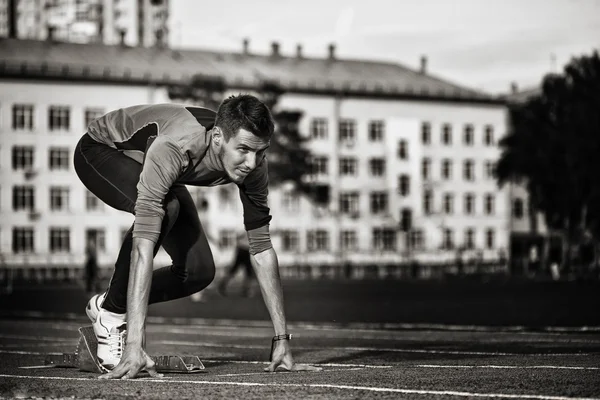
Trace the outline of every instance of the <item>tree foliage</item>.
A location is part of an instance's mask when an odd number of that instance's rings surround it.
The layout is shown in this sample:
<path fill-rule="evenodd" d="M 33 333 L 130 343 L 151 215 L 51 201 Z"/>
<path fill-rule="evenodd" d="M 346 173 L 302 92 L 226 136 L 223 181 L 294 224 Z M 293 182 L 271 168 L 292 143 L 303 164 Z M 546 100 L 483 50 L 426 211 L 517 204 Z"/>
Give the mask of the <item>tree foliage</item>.
<path fill-rule="evenodd" d="M 522 103 L 511 104 L 509 108 L 510 132 L 500 142 L 502 153 L 497 166 L 497 178 L 500 186 L 510 181 L 524 182 L 529 193 L 531 205 L 542 212 L 549 227 L 561 231 L 571 236 L 579 234 L 588 228 L 598 236 L 600 232 L 600 61 L 597 51 L 591 55 L 575 58 L 565 67 L 563 73 L 546 75 L 542 83 L 541 92 Z"/>

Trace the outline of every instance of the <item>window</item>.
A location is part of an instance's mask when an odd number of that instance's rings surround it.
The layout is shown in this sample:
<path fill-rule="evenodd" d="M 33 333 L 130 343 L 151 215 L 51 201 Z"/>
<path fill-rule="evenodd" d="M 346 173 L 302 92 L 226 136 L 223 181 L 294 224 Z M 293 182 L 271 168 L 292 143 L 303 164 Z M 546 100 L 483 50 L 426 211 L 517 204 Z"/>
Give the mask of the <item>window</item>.
<path fill-rule="evenodd" d="M 383 141 L 384 127 L 384 122 L 379 120 L 369 121 L 369 140 L 373 142 L 379 142 Z"/>
<path fill-rule="evenodd" d="M 328 128 L 327 119 L 323 118 L 312 118 L 310 125 L 310 132 L 311 138 L 316 139 L 326 139 L 328 135 Z"/>
<path fill-rule="evenodd" d="M 472 124 L 466 124 L 464 128 L 464 133 L 463 142 L 465 146 L 472 146 L 474 143 L 474 129 Z"/>
<path fill-rule="evenodd" d="M 64 211 L 69 209 L 69 187 L 50 187 L 50 210 L 55 211 Z"/>
<path fill-rule="evenodd" d="M 494 129 L 492 125 L 486 125 L 484 128 L 484 144 L 487 146 L 492 146 L 495 144 L 494 137 Z"/>
<path fill-rule="evenodd" d="M 233 247 L 236 243 L 236 234 L 234 230 L 230 229 L 221 229 L 223 230 L 219 230 L 218 239 L 219 247 L 224 248 L 228 248 Z"/>
<path fill-rule="evenodd" d="M 385 159 L 381 158 L 374 158 L 369 161 L 370 167 L 370 172 L 372 176 L 384 176 L 385 174 L 385 165 L 386 167 Z"/>
<path fill-rule="evenodd" d="M 34 159 L 33 161 L 34 153 L 34 146 L 14 146 L 12 149 L 12 166 L 13 170 L 25 170 L 33 168 Z"/>
<path fill-rule="evenodd" d="M 489 249 L 493 249 L 495 246 L 495 231 L 492 229 L 490 228 L 486 230 L 486 248 Z"/>
<path fill-rule="evenodd" d="M 48 122 L 50 130 L 69 130 L 70 122 L 70 109 L 65 106 L 50 106 L 49 111 L 49 122 Z"/>
<path fill-rule="evenodd" d="M 357 235 L 356 231 L 350 230 L 342 230 L 340 236 L 340 246 L 342 250 L 357 250 Z"/>
<path fill-rule="evenodd" d="M 452 178 L 452 161 L 448 159 L 444 159 L 443 161 L 442 159 L 442 169 L 441 173 L 442 177 L 444 180 L 448 180 Z"/>
<path fill-rule="evenodd" d="M 433 211 L 433 194 L 431 190 L 425 190 L 423 196 L 423 210 L 426 215 L 431 214 Z"/>
<path fill-rule="evenodd" d="M 399 176 L 398 181 L 398 193 L 402 196 L 408 196 L 410 193 L 410 176 L 406 174 L 403 174 Z"/>
<path fill-rule="evenodd" d="M 443 233 L 443 237 L 442 248 L 448 250 L 450 250 L 454 248 L 454 235 L 452 229 L 448 228 L 444 228 Z"/>
<path fill-rule="evenodd" d="M 412 210 L 409 208 L 402 208 L 400 212 L 400 220 L 401 230 L 404 232 L 409 232 L 412 228 Z"/>
<path fill-rule="evenodd" d="M 453 194 L 447 193 L 443 195 L 443 209 L 445 214 L 452 214 L 453 212 L 454 206 L 454 198 Z"/>
<path fill-rule="evenodd" d="M 398 158 L 403 160 L 407 160 L 408 158 L 408 145 L 406 140 L 400 140 L 398 143 Z"/>
<path fill-rule="evenodd" d="M 295 192 L 291 191 L 284 191 L 282 194 L 282 205 L 284 210 L 288 212 L 295 212 L 299 211 L 300 207 L 300 201 L 299 197 Z"/>
<path fill-rule="evenodd" d="M 422 178 L 425 180 L 430 178 L 430 176 L 431 160 L 428 158 L 423 158 L 422 163 L 422 171 L 421 169 L 422 174 Z"/>
<path fill-rule="evenodd" d="M 49 170 L 55 170 L 59 169 L 64 170 L 68 170 L 70 161 L 68 148 L 63 148 L 51 147 L 49 150 Z"/>
<path fill-rule="evenodd" d="M 340 192 L 340 212 L 343 213 L 355 214 L 359 212 L 359 192 Z"/>
<path fill-rule="evenodd" d="M 34 252 L 34 232 L 33 228 L 27 227 L 14 227 L 12 231 L 12 249 L 13 253 Z"/>
<path fill-rule="evenodd" d="M 86 190 L 86 196 L 85 200 L 86 208 L 87 211 L 96 211 L 103 210 L 103 204 L 98 197 L 88 190 Z"/>
<path fill-rule="evenodd" d="M 389 228 L 374 228 L 372 232 L 372 239 L 373 249 L 375 250 L 392 251 L 396 250 L 396 230 Z"/>
<path fill-rule="evenodd" d="M 282 243 L 284 251 L 299 251 L 299 235 L 297 231 L 291 230 L 282 230 Z"/>
<path fill-rule="evenodd" d="M 425 245 L 424 240 L 424 235 L 422 230 L 418 229 L 413 229 L 415 230 L 410 231 L 409 238 L 409 242 L 410 248 L 416 250 L 420 250 L 424 249 Z"/>
<path fill-rule="evenodd" d="M 35 207 L 34 194 L 34 186 L 13 186 L 13 211 L 26 210 L 33 211 Z"/>
<path fill-rule="evenodd" d="M 84 117 L 84 130 L 87 130 L 88 127 L 91 122 L 97 118 L 102 116 L 105 112 L 101 109 L 95 108 L 88 108 L 85 110 Z"/>
<path fill-rule="evenodd" d="M 309 251 L 325 251 L 329 249 L 329 239 L 328 232 L 324 230 L 309 230 L 307 233 L 307 247 Z"/>
<path fill-rule="evenodd" d="M 339 138 L 340 142 L 343 142 L 349 144 L 353 144 L 355 140 L 356 136 L 356 121 L 349 119 L 342 119 L 339 123 Z"/>
<path fill-rule="evenodd" d="M 33 130 L 33 105 L 25 104 L 14 104 L 12 110 L 12 126 L 13 130 Z"/>
<path fill-rule="evenodd" d="M 221 209 L 225 209 L 229 207 L 230 206 L 232 202 L 232 198 L 230 190 L 229 189 L 225 187 L 220 187 L 218 193 L 218 198 Z"/>
<path fill-rule="evenodd" d="M 522 199 L 518 198 L 513 200 L 513 208 L 512 213 L 514 218 L 517 219 L 522 219 L 524 215 L 524 204 Z"/>
<path fill-rule="evenodd" d="M 316 175 L 328 175 L 328 159 L 329 158 L 320 156 L 318 157 L 313 157 L 311 161 L 312 174 Z"/>
<path fill-rule="evenodd" d="M 340 158 L 339 164 L 340 172 L 340 176 L 356 176 L 357 174 L 357 160 L 354 158 L 344 157 L 346 158 Z"/>
<path fill-rule="evenodd" d="M 431 144 L 431 126 L 429 122 L 423 122 L 421 126 L 421 136 L 422 144 L 427 145 Z"/>
<path fill-rule="evenodd" d="M 474 243 L 475 239 L 475 232 L 473 228 L 467 228 L 465 231 L 464 245 L 466 249 L 474 249 L 475 245 Z"/>
<path fill-rule="evenodd" d="M 486 215 L 490 215 L 494 213 L 495 204 L 494 197 L 492 194 L 486 194 L 484 198 L 484 211 Z"/>
<path fill-rule="evenodd" d="M 91 241 L 94 243 L 95 247 L 98 252 L 102 252 L 106 251 L 106 244 L 105 229 L 100 229 L 92 228 L 86 230 L 86 246 Z"/>
<path fill-rule="evenodd" d="M 475 179 L 474 172 L 474 161 L 472 160 L 465 160 L 464 162 L 463 175 L 464 179 L 468 181 L 472 181 Z"/>
<path fill-rule="evenodd" d="M 444 124 L 442 127 L 442 143 L 445 145 L 451 145 L 452 143 L 452 129 L 450 124 Z"/>
<path fill-rule="evenodd" d="M 474 198 L 475 198 L 474 194 L 470 193 L 466 193 L 464 197 L 464 213 L 468 215 L 470 215 L 474 214 L 475 210 L 475 202 Z"/>
<path fill-rule="evenodd" d="M 484 166 L 485 171 L 484 171 L 486 179 L 494 179 L 495 177 L 495 163 L 492 161 L 486 161 L 484 165 Z"/>
<path fill-rule="evenodd" d="M 375 214 L 387 212 L 388 208 L 388 192 L 372 192 L 370 195 L 370 205 L 371 213 Z"/>
<path fill-rule="evenodd" d="M 51 227 L 49 235 L 50 235 L 50 252 L 70 252 L 70 232 L 68 228 L 63 228 Z"/>

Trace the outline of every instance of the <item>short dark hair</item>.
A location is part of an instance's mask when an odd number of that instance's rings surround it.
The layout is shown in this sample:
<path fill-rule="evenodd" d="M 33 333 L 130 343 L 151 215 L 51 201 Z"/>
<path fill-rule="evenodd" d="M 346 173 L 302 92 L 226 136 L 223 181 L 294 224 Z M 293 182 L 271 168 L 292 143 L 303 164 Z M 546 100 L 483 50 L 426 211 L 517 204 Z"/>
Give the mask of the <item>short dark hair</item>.
<path fill-rule="evenodd" d="M 215 125 L 222 129 L 226 142 L 241 129 L 244 129 L 261 138 L 270 139 L 274 131 L 274 122 L 270 111 L 267 106 L 254 96 L 247 94 L 240 94 L 236 96 L 233 95 L 224 100 L 219 107 L 215 120 Z"/>

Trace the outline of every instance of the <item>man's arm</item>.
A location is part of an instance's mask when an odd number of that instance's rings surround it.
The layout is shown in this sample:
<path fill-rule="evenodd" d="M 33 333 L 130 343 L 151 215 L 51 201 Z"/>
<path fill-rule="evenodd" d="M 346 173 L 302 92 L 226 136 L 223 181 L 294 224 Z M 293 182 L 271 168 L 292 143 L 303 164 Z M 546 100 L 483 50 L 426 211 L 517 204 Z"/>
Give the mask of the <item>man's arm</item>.
<path fill-rule="evenodd" d="M 287 333 L 287 328 L 284 307 L 283 292 L 282 290 L 277 256 L 274 249 L 270 248 L 259 253 L 251 256 L 251 260 L 261 291 L 264 301 L 273 323 L 274 331 L 275 336 Z"/>
<path fill-rule="evenodd" d="M 127 342 L 127 346 L 136 346 L 143 347 L 144 342 L 145 320 L 147 313 L 152 274 L 153 272 L 153 250 L 155 245 L 152 241 L 142 238 L 133 238 L 133 245 L 129 278 L 127 296 L 127 327 L 128 331 Z"/>

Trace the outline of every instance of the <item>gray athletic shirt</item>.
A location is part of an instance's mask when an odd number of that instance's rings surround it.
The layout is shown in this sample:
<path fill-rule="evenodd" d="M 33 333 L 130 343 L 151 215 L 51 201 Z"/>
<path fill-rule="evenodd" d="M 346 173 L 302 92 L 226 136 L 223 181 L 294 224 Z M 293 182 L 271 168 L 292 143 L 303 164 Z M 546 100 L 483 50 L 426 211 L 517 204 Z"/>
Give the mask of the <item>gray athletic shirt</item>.
<path fill-rule="evenodd" d="M 162 220 L 164 216 L 163 200 L 173 184 L 183 184 L 197 186 L 212 186 L 226 184 L 231 182 L 214 155 L 209 150 L 210 136 L 207 132 L 213 127 L 216 113 L 210 109 L 174 104 L 157 104 L 155 105 L 141 105 L 118 109 L 94 120 L 88 127 L 88 134 L 95 140 L 117 149 L 143 165 L 137 189 L 138 195 L 135 206 L 135 216 L 133 237 L 142 237 L 156 242 L 159 236 Z M 268 194 L 268 165 L 265 157 L 250 174 L 238 185 L 244 213 L 244 224 L 247 231 L 255 230 L 269 224 L 271 218 L 267 200 Z"/>

